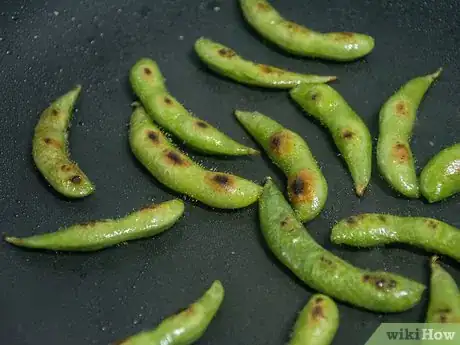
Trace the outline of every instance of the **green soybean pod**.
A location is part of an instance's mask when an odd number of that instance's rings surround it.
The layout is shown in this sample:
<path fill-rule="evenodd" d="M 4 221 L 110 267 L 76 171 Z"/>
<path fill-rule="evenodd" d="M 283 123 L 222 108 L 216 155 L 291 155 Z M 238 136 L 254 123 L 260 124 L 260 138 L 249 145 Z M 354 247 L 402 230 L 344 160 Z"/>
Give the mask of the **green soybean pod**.
<path fill-rule="evenodd" d="M 306 112 L 321 122 L 330 132 L 351 173 L 354 182 L 356 194 L 361 197 L 370 181 L 372 166 L 372 139 L 368 129 L 363 121 L 346 102 L 341 95 L 330 86 L 322 84 L 301 84 L 290 91 L 290 94 L 294 101 L 300 105 Z"/>
<path fill-rule="evenodd" d="M 180 200 L 172 200 L 158 204 L 154 204 L 140 210 L 133 212 L 125 217 L 117 219 L 108 219 L 78 224 L 50 233 L 21 238 L 11 237 L 5 237 L 5 241 L 20 247 L 39 249 L 44 249 L 58 251 L 96 251 L 105 248 L 127 241 L 150 237 L 159 234 L 172 227 L 182 215 L 184 211 L 184 203 Z"/>
<path fill-rule="evenodd" d="M 219 74 L 244 84 L 269 88 L 289 89 L 301 83 L 325 83 L 338 79 L 334 76 L 327 76 L 311 75 L 296 73 L 276 67 L 252 62 L 244 59 L 232 49 L 214 41 L 202 37 L 195 42 L 195 51 L 202 61 L 212 70 Z"/>
<path fill-rule="evenodd" d="M 333 228 L 331 234 L 331 241 L 336 244 L 344 244 L 359 247 L 370 247 L 395 243 L 402 243 L 422 248 L 428 251 L 450 256 L 460 262 L 460 230 L 448 224 L 432 218 L 414 217 L 401 217 L 383 214 L 360 214 L 360 215 L 349 217 L 337 223 Z"/>
<path fill-rule="evenodd" d="M 331 344 L 339 326 L 339 312 L 336 303 L 328 296 L 320 294 L 315 294 L 301 312 L 295 324 L 292 337 L 288 345 L 327 345 Z"/>
<path fill-rule="evenodd" d="M 429 303 L 426 319 L 426 323 L 460 323 L 460 294 L 456 283 L 449 273 L 438 263 L 438 257 L 433 257 L 431 264 L 430 292 Z"/>
<path fill-rule="evenodd" d="M 196 163 L 175 147 L 169 140 L 150 119 L 142 107 L 137 106 L 132 115 L 130 125 L 129 140 L 132 151 L 136 157 L 149 171 L 156 179 L 169 188 L 178 192 L 189 196 L 211 207 L 227 209 L 233 209 L 245 207 L 257 201 L 262 188 L 258 185 L 250 181 L 234 175 L 207 170 Z"/>
<path fill-rule="evenodd" d="M 130 72 L 130 79 L 131 85 L 152 120 L 181 140 L 188 146 L 198 151 L 209 154 L 236 156 L 257 154 L 258 151 L 238 143 L 208 123 L 190 114 L 167 90 L 164 82 L 164 78 L 157 64 L 152 60 L 144 58 L 139 60 L 132 68 Z"/>
<path fill-rule="evenodd" d="M 46 109 L 42 113 L 35 129 L 32 146 L 32 152 L 34 161 L 38 169 L 46 180 L 56 191 L 65 196 L 71 198 L 81 198 L 89 195 L 94 192 L 94 186 L 77 164 L 70 159 L 68 147 L 68 130 L 73 108 L 81 89 L 80 84 L 72 90 L 58 98 Z"/>
<path fill-rule="evenodd" d="M 425 286 L 417 282 L 395 274 L 380 271 L 372 272 L 355 267 L 326 250 L 315 241 L 297 219 L 292 209 L 274 183 L 269 179 L 265 185 L 259 201 L 259 216 L 262 233 L 268 246 L 276 257 L 300 279 L 312 288 L 333 298 L 376 312 L 401 312 L 409 309 L 419 302 Z"/>
<path fill-rule="evenodd" d="M 247 22 L 264 38 L 290 53 L 295 55 L 339 61 L 349 61 L 357 59 L 368 54 L 373 50 L 375 43 L 373 38 L 367 35 L 357 33 L 343 32 L 319 33 L 284 18 L 265 0 L 240 0 L 242 11 Z"/>
<path fill-rule="evenodd" d="M 413 156 L 409 143 L 412 135 L 417 109 L 429 87 L 439 76 L 442 70 L 440 69 L 436 72 L 426 76 L 418 77 L 409 81 L 396 92 L 383 106 L 380 112 L 379 119 L 379 135 L 377 147 L 377 162 L 381 173 L 385 179 L 392 187 L 396 191 L 409 198 L 418 198 L 420 194 Z"/>
<path fill-rule="evenodd" d="M 154 330 L 141 332 L 124 340 L 114 343 L 117 345 L 190 345 L 197 341 L 205 332 L 218 310 L 224 298 L 224 289 L 220 281 L 215 281 L 201 298 L 192 304 L 186 309 L 175 315 L 169 317 L 162 321 Z"/>
<path fill-rule="evenodd" d="M 327 183 L 320 169 L 307 144 L 300 135 L 283 127 L 281 124 L 258 112 L 248 112 L 236 111 L 235 113 L 238 120 L 245 128 L 259 143 L 274 163 L 284 172 L 288 179 L 287 186 L 289 199 L 299 219 L 303 222 L 311 220 L 319 214 L 324 207 L 327 197 L 328 190 Z"/>
<path fill-rule="evenodd" d="M 420 178 L 420 185 L 423 196 L 431 203 L 442 200 L 460 192 L 460 144 L 456 144 L 443 150 L 431 159 L 422 171 Z"/>

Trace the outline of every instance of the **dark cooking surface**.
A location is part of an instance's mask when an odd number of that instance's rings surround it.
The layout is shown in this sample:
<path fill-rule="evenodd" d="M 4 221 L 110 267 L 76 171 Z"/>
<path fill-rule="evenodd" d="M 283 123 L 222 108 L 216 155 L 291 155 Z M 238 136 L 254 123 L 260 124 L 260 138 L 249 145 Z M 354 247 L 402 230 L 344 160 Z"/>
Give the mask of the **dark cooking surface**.
<path fill-rule="evenodd" d="M 363 1 L 315 0 L 309 1 L 273 0 L 273 4 L 292 19 L 320 30 L 332 29 L 365 32 L 376 37 L 376 50 L 364 60 L 348 64 L 335 64 L 290 57 L 263 44 L 243 22 L 235 0 L 219 1 L 135 1 L 131 0 L 75 1 L 2 0 L 0 4 L 0 177 L 0 231 L 20 235 L 53 231 L 59 226 L 87 220 L 118 216 L 153 201 L 158 202 L 170 199 L 172 195 L 157 183 L 131 156 L 127 140 L 127 126 L 133 99 L 127 80 L 129 67 L 140 57 L 148 56 L 158 61 L 172 93 L 190 109 L 245 144 L 255 145 L 233 117 L 232 112 L 235 108 L 261 111 L 303 135 L 322 166 L 330 191 L 325 211 L 307 227 L 323 245 L 359 266 L 394 271 L 427 283 L 429 254 L 398 248 L 355 251 L 334 247 L 328 242 L 329 229 L 339 219 L 360 212 L 383 212 L 436 217 L 459 227 L 459 196 L 435 205 L 395 197 L 374 169 L 370 190 L 362 200 L 355 197 L 350 177 L 323 129 L 303 116 L 284 92 L 273 92 L 238 85 L 207 72 L 192 53 L 193 40 L 204 35 L 230 46 L 248 58 L 300 71 L 339 76 L 340 81 L 333 84 L 365 120 L 375 137 L 377 133 L 377 114 L 382 103 L 406 80 L 444 66 L 445 72 L 428 94 L 420 110 L 413 143 L 419 169 L 440 149 L 457 141 L 460 122 L 459 78 L 460 6 L 456 0 L 437 1 L 433 0 Z M 196 299 L 216 279 L 221 279 L 227 291 L 223 307 L 199 344 L 240 345 L 277 345 L 286 343 L 297 312 L 304 306 L 312 292 L 280 266 L 266 250 L 258 230 L 256 206 L 233 212 L 217 212 L 188 202 L 185 216 L 175 227 L 161 236 L 90 254 L 60 254 L 21 250 L 0 242 L 0 343 L 11 345 L 62 344 L 69 345 L 104 344 L 156 325 L 161 319 Z M 31 136 L 39 114 L 52 99 L 68 90 L 76 83 L 83 83 L 83 91 L 72 124 L 70 141 L 72 156 L 96 184 L 96 194 L 83 200 L 68 202 L 51 192 L 34 168 L 31 157 Z M 391 315 L 372 314 L 340 304 L 341 323 L 334 345 L 363 344 L 381 322 L 423 321 L 427 299 L 407 313 Z M 269 174 L 284 183 L 283 177 L 264 157 L 225 159 L 193 155 L 207 166 L 233 172 L 260 182 Z M 444 259 L 460 283 L 459 265 Z"/>

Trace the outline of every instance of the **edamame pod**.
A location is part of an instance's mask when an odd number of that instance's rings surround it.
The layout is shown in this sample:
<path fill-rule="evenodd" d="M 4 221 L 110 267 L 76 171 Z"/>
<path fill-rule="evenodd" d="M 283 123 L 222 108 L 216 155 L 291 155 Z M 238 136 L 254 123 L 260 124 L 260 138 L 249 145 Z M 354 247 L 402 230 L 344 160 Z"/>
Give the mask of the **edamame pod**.
<path fill-rule="evenodd" d="M 398 275 L 382 271 L 373 272 L 357 268 L 324 249 L 312 238 L 295 216 L 293 211 L 273 182 L 269 179 L 265 185 L 259 201 L 259 215 L 262 233 L 269 247 L 276 257 L 300 279 L 312 288 L 333 298 L 370 310 L 378 312 L 401 312 L 411 308 L 418 303 L 425 288 L 422 284 Z"/>
<path fill-rule="evenodd" d="M 336 244 L 343 244 L 360 247 L 369 247 L 395 243 L 402 243 L 411 245 L 422 248 L 428 251 L 447 255 L 459 261 L 460 261 L 460 230 L 448 224 L 435 219 L 419 217 L 401 217 L 383 214 L 361 214 L 361 215 L 349 217 L 341 221 L 334 226 L 331 233 L 331 241 Z"/>
<path fill-rule="evenodd" d="M 156 235 L 172 227 L 182 215 L 184 211 L 184 203 L 180 200 L 172 200 L 158 204 L 155 204 L 132 213 L 123 218 L 92 221 L 82 224 L 78 224 L 50 233 L 23 238 L 9 237 L 5 237 L 6 241 L 17 246 L 38 249 L 43 249 L 59 251 L 95 251 L 127 241 L 149 237 Z"/>
<path fill-rule="evenodd" d="M 456 144 L 443 150 L 430 160 L 422 171 L 420 178 L 420 183 L 421 191 L 425 198 L 431 203 L 439 201 L 460 192 L 460 144 Z"/>
<path fill-rule="evenodd" d="M 338 79 L 334 76 L 306 75 L 285 70 L 272 66 L 251 62 L 244 59 L 233 50 L 221 44 L 202 37 L 195 42 L 195 51 L 202 61 L 212 70 L 222 75 L 241 83 L 261 87 L 286 89 L 291 88 L 301 83 L 324 83 Z"/>
<path fill-rule="evenodd" d="M 420 195 L 419 188 L 419 184 L 417 179 L 413 155 L 409 144 L 412 134 L 417 109 L 426 92 L 435 79 L 441 74 L 441 68 L 436 72 L 426 76 L 416 78 L 411 80 L 398 90 L 383 106 L 379 114 L 380 132 L 377 147 L 377 161 L 380 171 L 385 179 L 392 187 L 396 191 L 409 198 L 418 198 Z"/>
<path fill-rule="evenodd" d="M 426 319 L 426 323 L 460 323 L 460 294 L 456 283 L 448 272 L 442 268 L 438 261 L 438 257 L 433 257 L 431 264 L 430 294 L 429 303 Z"/>
<path fill-rule="evenodd" d="M 73 108 L 82 87 L 78 85 L 72 90 L 55 100 L 41 115 L 35 129 L 32 146 L 33 159 L 38 169 L 51 186 L 58 192 L 67 197 L 72 198 L 79 198 L 87 196 L 94 192 L 94 186 L 83 171 L 80 169 L 76 163 L 70 160 L 68 149 L 68 130 Z"/>
<path fill-rule="evenodd" d="M 180 193 L 185 194 L 211 207 L 227 209 L 233 209 L 245 207 L 253 203 L 258 199 L 262 188 L 258 185 L 248 180 L 230 174 L 211 171 L 204 169 L 175 147 L 153 122 L 149 118 L 142 106 L 137 106 L 131 117 L 129 140 L 132 151 L 137 158 L 150 172 L 154 177 L 167 187 Z"/>
<path fill-rule="evenodd" d="M 315 294 L 301 312 L 295 324 L 292 337 L 288 345 L 327 345 L 331 344 L 339 326 L 339 312 L 336 304 L 332 299 L 325 295 Z"/>
<path fill-rule="evenodd" d="M 301 84 L 290 91 L 291 97 L 309 114 L 321 122 L 330 132 L 336 145 L 344 158 L 352 175 L 354 181 L 356 194 L 362 196 L 370 180 L 372 165 L 372 140 L 368 128 L 362 120 L 347 103 L 338 92 L 328 85 L 320 84 Z"/>
<path fill-rule="evenodd" d="M 259 143 L 274 163 L 284 172 L 288 179 L 288 193 L 289 199 L 298 217 L 302 222 L 311 220 L 319 214 L 323 208 L 327 198 L 328 189 L 326 181 L 320 169 L 307 144 L 298 134 L 283 127 L 281 124 L 258 112 L 248 112 L 236 111 L 235 113 L 238 120 L 245 128 Z"/>
<path fill-rule="evenodd" d="M 370 53 L 373 49 L 375 44 L 373 38 L 367 35 L 357 33 L 345 32 L 319 33 L 284 18 L 265 0 L 240 0 L 242 11 L 246 20 L 260 35 L 281 48 L 295 55 L 326 59 L 340 61 L 349 61 L 357 59 Z"/>
<path fill-rule="evenodd" d="M 215 315 L 219 309 L 224 297 L 224 289 L 220 281 L 215 281 L 202 297 L 188 307 L 187 309 L 165 319 L 153 331 L 145 331 L 130 337 L 120 342 L 116 342 L 117 345 L 190 345 L 197 341 L 205 332 Z"/>
<path fill-rule="evenodd" d="M 236 156 L 257 154 L 258 151 L 238 143 L 208 123 L 190 114 L 167 90 L 164 82 L 164 78 L 158 66 L 154 61 L 145 58 L 138 61 L 132 68 L 130 74 L 130 81 L 133 89 L 140 99 L 151 119 L 165 129 L 173 134 L 181 140 L 187 145 L 198 151 L 209 154 L 227 155 Z"/>

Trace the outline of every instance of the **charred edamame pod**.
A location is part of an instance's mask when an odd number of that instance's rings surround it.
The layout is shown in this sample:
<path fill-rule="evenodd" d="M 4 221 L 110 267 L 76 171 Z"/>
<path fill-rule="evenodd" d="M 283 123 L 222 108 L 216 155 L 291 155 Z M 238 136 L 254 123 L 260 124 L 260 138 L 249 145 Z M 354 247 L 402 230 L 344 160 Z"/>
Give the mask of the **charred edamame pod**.
<path fill-rule="evenodd" d="M 152 60 L 144 58 L 138 61 L 132 68 L 130 74 L 130 81 L 133 89 L 140 99 L 148 114 L 152 120 L 184 142 L 188 146 L 198 151 L 209 154 L 226 155 L 234 155 L 232 156 L 257 154 L 258 151 L 238 143 L 208 123 L 190 114 L 167 90 L 164 82 L 164 78 L 157 64 Z"/>
<path fill-rule="evenodd" d="M 307 144 L 298 134 L 283 127 L 281 124 L 258 112 L 248 112 L 236 111 L 235 113 L 238 120 L 246 129 L 258 142 L 276 165 L 285 173 L 288 179 L 287 186 L 289 199 L 299 219 L 304 222 L 312 219 L 320 213 L 324 206 L 327 199 L 328 188 L 327 183 L 320 169 Z"/>
<path fill-rule="evenodd" d="M 94 186 L 83 171 L 79 167 L 75 162 L 70 160 L 68 146 L 68 130 L 73 108 L 82 87 L 78 85 L 70 91 L 57 99 L 42 113 L 38 122 L 35 128 L 32 147 L 33 159 L 38 169 L 44 177 L 56 191 L 69 198 L 79 198 L 84 197 L 94 192 Z"/>
<path fill-rule="evenodd" d="M 295 55 L 326 59 L 340 61 L 349 61 L 357 59 L 368 54 L 373 50 L 375 43 L 373 38 L 367 35 L 357 33 L 343 32 L 319 33 L 284 18 L 265 0 L 240 0 L 242 11 L 246 20 L 260 35 L 281 48 Z"/>
<path fill-rule="evenodd" d="M 175 224 L 182 215 L 184 211 L 184 203 L 180 200 L 173 200 L 158 204 L 154 204 L 150 206 L 134 212 L 123 218 L 92 221 L 82 224 L 78 224 L 50 233 L 23 238 L 9 237 L 5 237 L 6 241 L 17 246 L 38 249 L 45 249 L 59 251 L 95 251 L 127 241 L 154 236 L 168 229 Z"/>
<path fill-rule="evenodd" d="M 377 148 L 377 161 L 380 171 L 385 179 L 392 187 L 396 191 L 409 198 L 418 198 L 420 194 L 413 156 L 409 143 L 412 135 L 417 109 L 429 87 L 439 76 L 442 70 L 440 69 L 436 72 L 429 75 L 415 78 L 411 80 L 402 87 L 385 103 L 380 112 L 379 118 L 380 124 L 380 130 Z"/>
<path fill-rule="evenodd" d="M 299 104 L 306 112 L 321 122 L 330 132 L 336 145 L 341 153 L 351 173 L 354 182 L 356 194 L 362 196 L 370 180 L 372 165 L 372 141 L 371 136 L 367 127 L 361 118 L 356 114 L 339 93 L 329 86 L 324 84 L 301 84 L 290 91 L 291 96 L 295 102 Z"/>
<path fill-rule="evenodd" d="M 259 215 L 262 233 L 269 247 L 276 257 L 298 277 L 313 289 L 339 300 L 370 310 L 380 312 L 400 312 L 411 308 L 419 302 L 425 286 L 417 282 L 395 274 L 380 271 L 374 272 L 360 269 L 341 259 L 324 249 L 311 237 L 303 226 L 297 219 L 293 211 L 281 193 L 270 179 L 266 183 L 260 198 L 259 207 Z"/>
<path fill-rule="evenodd" d="M 152 175 L 168 188 L 187 195 L 212 207 L 228 209 L 242 208 L 255 202 L 258 198 L 262 188 L 258 185 L 248 180 L 229 174 L 207 170 L 197 164 L 173 145 L 169 140 L 149 118 L 142 106 L 136 106 L 131 118 L 129 137 L 130 144 L 132 151 L 139 161 L 149 170 Z"/>
<path fill-rule="evenodd" d="M 328 76 L 310 75 L 297 73 L 271 66 L 252 62 L 244 59 L 233 50 L 221 44 L 202 37 L 195 42 L 195 51 L 202 61 L 212 70 L 222 75 L 241 83 L 256 86 L 271 88 L 289 89 L 301 83 L 324 83 L 338 79 L 334 76 Z"/>

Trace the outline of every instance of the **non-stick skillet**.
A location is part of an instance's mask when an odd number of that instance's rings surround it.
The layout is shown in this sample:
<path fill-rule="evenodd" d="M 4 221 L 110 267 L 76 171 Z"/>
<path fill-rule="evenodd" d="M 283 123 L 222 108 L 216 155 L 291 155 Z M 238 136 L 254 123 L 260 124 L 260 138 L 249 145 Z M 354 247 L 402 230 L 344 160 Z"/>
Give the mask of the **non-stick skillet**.
<path fill-rule="evenodd" d="M 354 195 L 351 179 L 326 131 L 309 119 L 288 99 L 287 93 L 240 86 L 205 70 L 191 51 L 194 40 L 203 35 L 233 47 L 245 57 L 298 71 L 340 76 L 334 85 L 365 120 L 376 138 L 379 106 L 406 80 L 443 66 L 446 72 L 427 95 L 419 112 L 412 145 L 419 170 L 439 149 L 459 141 L 460 114 L 459 87 L 460 4 L 455 0 L 435 1 L 397 0 L 393 1 L 273 0 L 273 4 L 289 18 L 321 31 L 343 30 L 369 33 L 376 38 L 376 49 L 368 58 L 349 64 L 329 63 L 291 57 L 264 43 L 243 22 L 236 0 L 216 1 L 181 0 L 171 1 L 100 0 L 64 1 L 1 0 L 0 5 L 0 230 L 19 236 L 52 231 L 61 226 L 92 219 L 120 216 L 150 202 L 172 199 L 172 193 L 158 184 L 132 157 L 127 142 L 127 126 L 133 98 L 127 79 L 129 67 L 141 56 L 153 57 L 160 65 L 172 93 L 199 116 L 216 125 L 243 143 L 255 145 L 232 116 L 233 109 L 259 110 L 304 135 L 322 167 L 331 192 L 324 213 L 306 226 L 318 241 L 327 248 L 358 266 L 390 270 L 427 283 L 429 254 L 401 246 L 369 250 L 352 250 L 331 245 L 328 239 L 331 226 L 341 218 L 361 212 L 379 212 L 436 217 L 459 227 L 459 196 L 431 206 L 422 200 L 410 201 L 396 196 L 374 170 L 370 189 L 362 200 Z M 258 227 L 256 206 L 233 212 L 216 211 L 188 201 L 186 215 L 177 226 L 155 239 L 148 239 L 90 254 L 58 254 L 16 249 L 2 242 L 0 246 L 0 343 L 11 345 L 63 344 L 68 345 L 105 344 L 147 328 L 154 327 L 161 319 L 196 299 L 214 279 L 221 279 L 228 291 L 222 309 L 199 344 L 240 345 L 280 345 L 287 341 L 296 316 L 313 292 L 279 265 L 263 243 Z M 96 194 L 81 201 L 67 201 L 52 192 L 34 168 L 31 157 L 31 136 L 39 114 L 51 100 L 79 82 L 84 88 L 72 124 L 70 142 L 72 155 L 96 184 Z M 334 345 L 364 344 L 380 323 L 423 321 L 427 297 L 412 311 L 390 315 L 372 314 L 340 303 L 341 323 Z M 285 179 L 265 157 L 227 159 L 201 156 L 186 150 L 205 165 L 233 172 L 260 182 L 269 174 L 281 185 Z M 460 265 L 443 259 L 451 273 L 460 281 Z"/>

